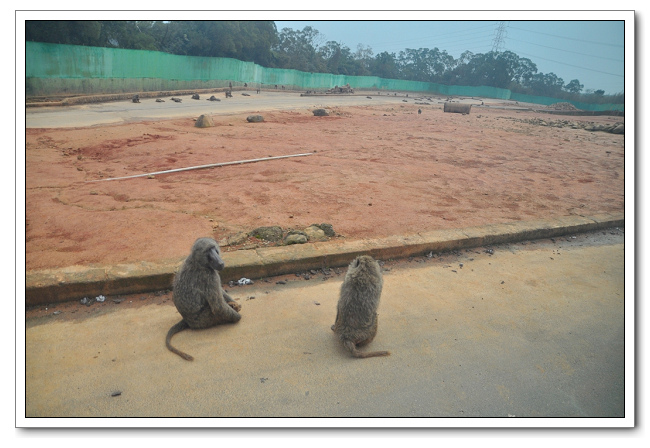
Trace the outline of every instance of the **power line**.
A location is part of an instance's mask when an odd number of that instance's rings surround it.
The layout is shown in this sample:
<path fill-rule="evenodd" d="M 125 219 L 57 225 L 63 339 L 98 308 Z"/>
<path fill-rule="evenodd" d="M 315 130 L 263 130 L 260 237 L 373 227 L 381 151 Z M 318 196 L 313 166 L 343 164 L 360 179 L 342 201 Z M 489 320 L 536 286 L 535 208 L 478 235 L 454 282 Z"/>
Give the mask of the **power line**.
<path fill-rule="evenodd" d="M 379 47 L 383 47 L 384 51 L 393 49 L 393 48 L 401 50 L 406 49 L 404 44 L 409 43 L 421 42 L 424 44 L 429 44 L 434 39 L 435 45 L 433 46 L 440 48 L 447 42 L 452 42 L 455 44 L 460 44 L 463 42 L 484 42 L 484 39 L 489 35 L 484 32 L 479 30 L 483 28 L 493 28 L 493 24 L 480 27 L 476 27 L 471 30 L 464 30 L 456 31 L 440 34 L 425 36 L 417 38 L 387 42 L 369 44 L 369 46 L 376 48 Z M 468 37 L 477 35 L 479 37 Z M 457 36 L 452 36 L 453 33 Z"/>
<path fill-rule="evenodd" d="M 576 41 L 586 43 L 609 46 L 621 48 L 624 48 L 624 45 L 607 43 L 591 41 L 563 36 L 529 30 L 516 27 L 512 27 L 512 29 L 516 29 L 522 31 L 554 37 Z"/>
<path fill-rule="evenodd" d="M 449 37 L 452 35 L 461 33 L 462 34 L 469 30 L 460 30 L 458 31 L 446 32 L 442 34 L 437 34 L 426 36 L 418 37 L 420 38 L 402 40 L 386 42 L 375 43 L 374 45 L 378 46 L 387 45 L 392 46 L 401 44 L 406 42 L 421 41 L 438 38 L 441 36 L 446 36 L 452 39 L 457 39 L 454 37 Z M 492 25 L 486 25 L 480 27 L 472 28 L 472 31 L 477 30 L 484 28 L 492 28 Z M 478 34 L 476 33 L 470 33 L 473 34 Z"/>
<path fill-rule="evenodd" d="M 623 75 L 610 73 L 598 70 L 586 68 L 582 66 L 578 66 L 557 61 L 529 54 L 523 52 L 519 52 L 520 54 L 527 55 L 531 57 L 544 60 L 571 67 L 578 68 L 583 70 L 595 72 L 609 75 L 623 78 L 624 76 Z"/>
<path fill-rule="evenodd" d="M 619 59 L 609 58 L 608 57 L 592 55 L 584 53 L 571 51 L 543 45 L 525 41 L 514 39 L 510 39 L 513 41 L 537 46 L 554 50 L 559 51 L 590 57 L 622 63 L 623 61 Z"/>

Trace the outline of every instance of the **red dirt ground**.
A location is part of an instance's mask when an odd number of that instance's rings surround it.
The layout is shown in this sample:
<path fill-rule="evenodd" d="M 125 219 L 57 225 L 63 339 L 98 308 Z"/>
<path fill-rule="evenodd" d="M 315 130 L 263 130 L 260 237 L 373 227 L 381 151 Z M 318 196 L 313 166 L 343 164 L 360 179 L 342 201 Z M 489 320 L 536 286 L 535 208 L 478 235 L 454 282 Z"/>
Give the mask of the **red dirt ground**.
<path fill-rule="evenodd" d="M 306 227 L 314 223 L 330 223 L 342 238 L 357 239 L 550 217 L 624 211 L 624 136 L 564 127 L 546 127 L 522 121 L 533 118 L 601 123 L 623 122 L 621 117 L 555 116 L 527 111 L 473 108 L 469 115 L 443 113 L 441 106 L 403 105 L 335 108 L 329 117 L 315 117 L 308 111 L 279 111 L 263 113 L 264 123 L 247 123 L 245 115 L 214 116 L 215 128 L 195 128 L 193 118 L 67 129 L 26 129 L 26 270 L 63 267 L 68 265 L 111 264 L 184 258 L 196 237 L 211 236 L 218 240 L 262 226 L 279 225 L 285 229 Z M 308 156 L 122 180 L 95 182 L 88 181 L 215 163 L 310 152 L 316 153 Z"/>

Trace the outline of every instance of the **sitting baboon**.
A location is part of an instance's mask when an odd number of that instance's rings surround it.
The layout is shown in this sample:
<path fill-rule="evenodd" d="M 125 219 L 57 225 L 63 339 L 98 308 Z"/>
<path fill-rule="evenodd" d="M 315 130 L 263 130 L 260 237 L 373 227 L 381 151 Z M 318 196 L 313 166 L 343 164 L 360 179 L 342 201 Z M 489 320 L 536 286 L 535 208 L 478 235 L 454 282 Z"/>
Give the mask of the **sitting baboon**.
<path fill-rule="evenodd" d="M 192 95 L 192 99 L 199 100 L 200 98 L 199 94 L 196 94 L 196 93 Z"/>
<path fill-rule="evenodd" d="M 378 321 L 377 311 L 383 286 L 383 280 L 379 264 L 371 256 L 363 255 L 354 259 L 349 266 L 343 283 L 340 292 L 335 323 L 331 328 L 338 336 L 343 345 L 351 352 L 354 357 L 363 358 L 390 355 L 389 351 L 359 352 L 356 347 L 365 345 L 371 342 L 377 333 Z"/>
<path fill-rule="evenodd" d="M 211 238 L 198 238 L 194 244 L 189 255 L 174 278 L 173 285 L 173 300 L 178 312 L 182 315 L 182 320 L 170 328 L 166 337 L 166 345 L 169 350 L 188 360 L 193 360 L 192 356 L 178 350 L 171 345 L 173 335 L 188 328 L 195 329 L 202 329 L 225 323 L 232 323 L 237 322 L 242 318 L 238 311 L 242 308 L 223 289 L 218 271 L 222 270 L 225 265 L 220 255 L 220 249 L 216 241 Z"/>
<path fill-rule="evenodd" d="M 138 103 L 140 102 L 139 97 L 139 95 L 137 94 L 132 97 L 132 102 L 134 103 Z"/>

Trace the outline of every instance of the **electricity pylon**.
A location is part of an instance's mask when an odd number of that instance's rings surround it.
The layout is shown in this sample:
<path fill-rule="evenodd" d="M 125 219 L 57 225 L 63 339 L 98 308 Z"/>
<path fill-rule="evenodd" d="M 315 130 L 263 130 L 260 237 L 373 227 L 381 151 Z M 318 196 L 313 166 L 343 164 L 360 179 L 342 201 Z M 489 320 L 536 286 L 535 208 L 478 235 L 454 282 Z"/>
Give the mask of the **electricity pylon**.
<path fill-rule="evenodd" d="M 498 27 L 496 31 L 494 41 L 493 39 L 492 52 L 496 52 L 500 51 L 504 44 L 505 39 L 507 34 L 506 29 L 508 22 L 506 21 L 500 21 Z"/>

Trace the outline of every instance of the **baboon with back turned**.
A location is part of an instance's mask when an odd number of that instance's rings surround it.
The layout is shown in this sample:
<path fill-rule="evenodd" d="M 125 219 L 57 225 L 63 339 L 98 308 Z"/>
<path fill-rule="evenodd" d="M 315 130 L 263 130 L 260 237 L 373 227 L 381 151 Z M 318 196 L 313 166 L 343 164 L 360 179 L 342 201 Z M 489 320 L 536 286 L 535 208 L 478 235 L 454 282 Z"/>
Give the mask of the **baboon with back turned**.
<path fill-rule="evenodd" d="M 351 352 L 354 357 L 361 358 L 390 355 L 389 351 L 361 352 L 356 348 L 368 344 L 374 339 L 377 332 L 378 324 L 378 317 L 377 312 L 383 285 L 383 280 L 379 264 L 371 256 L 363 255 L 354 259 L 349 266 L 340 292 L 335 323 L 331 328 L 338 336 L 343 345 Z"/>
<path fill-rule="evenodd" d="M 182 318 L 180 322 L 171 327 L 166 337 L 166 345 L 169 350 L 187 360 L 192 361 L 193 357 L 175 348 L 170 344 L 173 335 L 188 328 L 195 329 L 202 329 L 225 323 L 232 323 L 237 322 L 242 318 L 238 311 L 242 308 L 223 289 L 218 271 L 222 270 L 225 265 L 221 257 L 219 245 L 211 238 L 198 238 L 193 245 L 190 254 L 185 260 L 173 281 L 173 301 Z"/>

